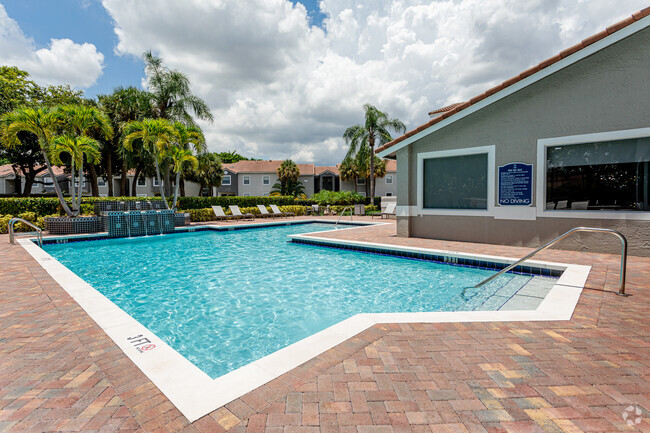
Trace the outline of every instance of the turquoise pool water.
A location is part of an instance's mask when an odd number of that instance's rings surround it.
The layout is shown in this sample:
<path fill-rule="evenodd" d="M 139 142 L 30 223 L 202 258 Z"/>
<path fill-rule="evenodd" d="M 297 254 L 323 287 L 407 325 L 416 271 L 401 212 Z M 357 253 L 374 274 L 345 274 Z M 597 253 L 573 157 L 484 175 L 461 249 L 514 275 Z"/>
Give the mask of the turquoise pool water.
<path fill-rule="evenodd" d="M 117 239 L 44 245 L 45 250 L 170 345 L 211 377 L 216 378 L 358 313 L 469 310 L 491 304 L 487 301 L 503 284 L 523 286 L 532 277 L 508 274 L 496 284 L 487 285 L 468 302 L 460 296 L 463 288 L 471 286 L 495 272 L 417 260 L 286 242 L 288 234 L 333 230 L 332 224 L 301 224 L 252 230 L 208 231 L 126 239 Z"/>

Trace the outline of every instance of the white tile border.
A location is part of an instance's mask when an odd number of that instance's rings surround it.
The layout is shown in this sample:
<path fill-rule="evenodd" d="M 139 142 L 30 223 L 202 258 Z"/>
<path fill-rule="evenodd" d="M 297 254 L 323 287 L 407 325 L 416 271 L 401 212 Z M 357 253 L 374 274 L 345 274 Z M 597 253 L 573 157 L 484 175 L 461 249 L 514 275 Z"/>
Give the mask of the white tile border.
<path fill-rule="evenodd" d="M 376 324 L 383 323 L 417 323 L 528 321 L 549 321 L 570 319 L 590 270 L 590 266 L 532 261 L 537 267 L 565 270 L 563 274 L 536 310 L 398 313 L 358 314 L 216 379 L 210 377 L 132 317 L 55 259 L 29 239 L 18 239 L 19 243 L 85 311 L 141 370 L 191 422 L 196 420 L 239 397 L 263 385 Z M 304 234 L 289 237 L 306 237 L 335 245 L 369 246 L 390 250 L 442 254 L 452 257 L 483 258 L 495 261 L 511 262 L 516 259 L 475 254 L 363 242 L 344 241 Z M 141 336 L 156 347 L 151 351 L 139 351 L 129 339 L 135 336 Z M 240 225 L 235 227 L 269 225 L 274 224 L 270 222 Z M 196 227 L 179 228 L 179 232 L 193 232 Z M 201 226 L 222 231 L 225 226 Z M 322 222 L 322 220 L 294 220 L 302 222 Z M 365 226 L 380 224 L 364 222 Z"/>

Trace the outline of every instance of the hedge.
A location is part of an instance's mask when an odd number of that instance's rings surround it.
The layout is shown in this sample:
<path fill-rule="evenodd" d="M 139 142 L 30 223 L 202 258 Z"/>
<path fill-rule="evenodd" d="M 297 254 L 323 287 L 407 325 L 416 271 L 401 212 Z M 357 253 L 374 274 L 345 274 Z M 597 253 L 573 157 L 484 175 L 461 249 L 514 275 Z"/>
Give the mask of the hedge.
<path fill-rule="evenodd" d="M 0 198 L 0 214 L 5 215 L 18 215 L 25 212 L 35 212 L 38 216 L 55 215 L 61 215 L 62 212 L 58 198 L 54 197 L 20 197 L 18 198 Z M 100 201 L 151 201 L 160 200 L 159 197 L 146 198 L 142 197 L 82 197 L 82 214 L 93 214 L 93 203 Z"/>
<path fill-rule="evenodd" d="M 190 218 L 192 222 L 198 222 L 215 221 L 216 219 L 213 209 L 211 208 L 197 209 L 190 209 L 186 211 L 190 214 Z M 284 206 L 279 206 L 279 209 L 283 212 L 293 212 L 296 216 L 305 215 L 305 206 L 289 205 Z M 240 210 L 243 213 L 251 213 L 255 215 L 261 215 L 260 209 L 256 207 L 241 207 Z M 232 215 L 229 209 L 225 208 L 225 215 Z M 272 213 L 271 209 L 267 207 L 267 210 Z"/>
<path fill-rule="evenodd" d="M 275 204 L 279 206 L 283 206 L 294 205 L 294 197 L 288 196 L 261 196 L 263 197 L 250 196 L 246 197 L 242 196 L 222 196 L 218 197 L 180 197 L 178 200 L 178 208 L 182 210 L 199 209 L 204 209 L 216 205 L 226 208 L 230 205 L 236 205 L 240 207 L 255 207 L 259 204 L 266 205 Z"/>

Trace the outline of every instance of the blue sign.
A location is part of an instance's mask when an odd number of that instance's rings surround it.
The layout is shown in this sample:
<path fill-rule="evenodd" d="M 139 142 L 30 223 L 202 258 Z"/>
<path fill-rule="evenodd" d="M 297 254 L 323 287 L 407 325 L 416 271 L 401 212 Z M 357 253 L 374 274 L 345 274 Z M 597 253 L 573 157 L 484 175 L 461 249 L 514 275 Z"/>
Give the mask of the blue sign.
<path fill-rule="evenodd" d="M 532 205 L 532 183 L 533 165 L 522 163 L 511 163 L 498 167 L 499 185 L 499 189 L 498 204 L 504 206 L 528 206 Z"/>

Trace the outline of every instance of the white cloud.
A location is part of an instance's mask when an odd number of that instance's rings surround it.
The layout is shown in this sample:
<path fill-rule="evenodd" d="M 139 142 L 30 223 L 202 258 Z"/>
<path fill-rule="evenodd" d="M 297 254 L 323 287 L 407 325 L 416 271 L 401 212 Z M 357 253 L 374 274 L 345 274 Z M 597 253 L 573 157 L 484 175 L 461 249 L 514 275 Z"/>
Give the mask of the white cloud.
<path fill-rule="evenodd" d="M 305 7 L 283 0 L 187 0 L 180 2 L 173 0 L 103 0 L 103 4 L 113 18 L 118 39 L 117 54 L 138 56 L 149 48 L 162 56 L 168 66 L 182 70 L 190 76 L 194 92 L 208 101 L 216 120 L 213 125 L 203 125 L 212 150 L 234 150 L 264 158 L 292 158 L 326 164 L 338 163 L 346 151 L 341 135 L 345 128 L 362 120 L 362 105 L 368 102 L 405 122 L 410 129 L 428 120 L 427 112 L 449 103 L 465 100 L 549 57 L 567 47 L 646 6 L 645 0 L 629 0 L 615 11 L 609 0 L 533 0 L 524 2 L 517 0 L 414 0 L 386 1 L 321 0 L 320 8 L 328 17 L 324 22 L 325 30 L 310 26 Z"/>
<path fill-rule="evenodd" d="M 86 43 L 78 44 L 68 39 L 52 39 L 48 48 L 36 49 L 34 40 L 24 35 L 16 21 L 10 18 L 7 14 L 4 6 L 0 4 L 0 64 L 5 65 L 16 66 L 29 72 L 32 79 L 40 84 L 68 84 L 77 88 L 87 88 L 94 84 L 102 73 L 104 56 L 99 52 L 93 44 Z"/>

